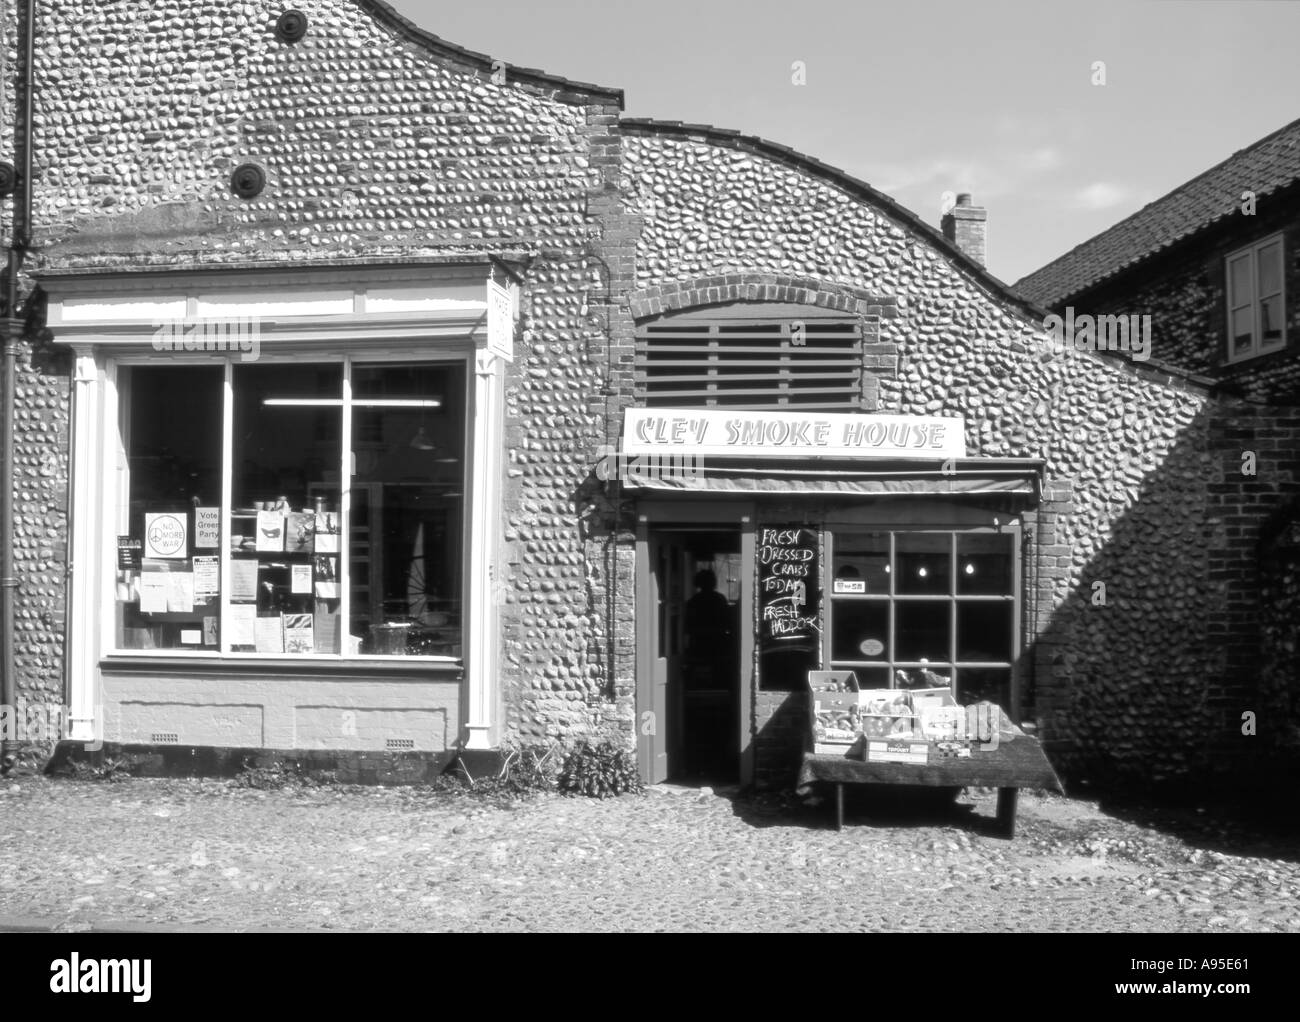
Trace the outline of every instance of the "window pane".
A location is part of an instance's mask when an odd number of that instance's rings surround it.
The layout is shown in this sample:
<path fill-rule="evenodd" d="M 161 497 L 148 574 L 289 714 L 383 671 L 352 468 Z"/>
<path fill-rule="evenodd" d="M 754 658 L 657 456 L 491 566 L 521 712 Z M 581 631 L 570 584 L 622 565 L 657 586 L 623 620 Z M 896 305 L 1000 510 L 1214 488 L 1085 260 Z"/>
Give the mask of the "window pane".
<path fill-rule="evenodd" d="M 834 545 L 833 593 L 848 593 L 887 594 L 889 590 L 889 535 L 861 535 L 847 534 L 836 538 Z"/>
<path fill-rule="evenodd" d="M 1012 595 L 1013 536 L 975 533 L 957 535 L 957 593 L 965 595 Z"/>
<path fill-rule="evenodd" d="M 1233 352 L 1234 356 L 1250 351 L 1253 331 L 1253 307 L 1249 307 L 1233 310 L 1231 328 L 1232 332 Z"/>
<path fill-rule="evenodd" d="M 1254 297 L 1251 287 L 1251 275 L 1250 258 L 1248 253 L 1229 259 L 1229 305 L 1236 305 L 1250 300 Z"/>
<path fill-rule="evenodd" d="M 1260 297 L 1272 295 L 1281 291 L 1282 258 L 1282 247 L 1280 242 L 1274 242 L 1260 249 L 1257 255 L 1258 261 L 1258 284 L 1257 292 Z"/>
<path fill-rule="evenodd" d="M 221 486 L 223 368 L 219 366 L 150 366 L 121 368 L 119 379 L 123 395 L 121 426 L 128 476 L 124 482 L 126 509 L 125 543 L 120 537 L 116 569 L 116 641 L 120 649 L 183 649 L 217 653 L 219 593 L 215 590 L 220 541 L 217 528 Z"/>
<path fill-rule="evenodd" d="M 958 702 L 965 705 L 985 700 L 995 703 L 1005 711 L 1010 711 L 1010 668 L 970 668 L 958 670 L 957 691 Z"/>
<path fill-rule="evenodd" d="M 897 601 L 895 607 L 897 661 L 925 661 L 942 663 L 949 661 L 951 653 L 951 604 L 947 601 Z"/>
<path fill-rule="evenodd" d="M 853 669 L 861 689 L 881 689 L 893 687 L 891 683 L 890 670 L 886 667 L 879 668 L 855 666 Z"/>
<path fill-rule="evenodd" d="M 1262 301 L 1260 310 L 1261 320 L 1261 348 L 1269 348 L 1279 346 L 1283 339 L 1283 321 L 1282 296 L 1279 294 Z"/>
<path fill-rule="evenodd" d="M 463 484 L 465 468 L 465 371 L 462 363 L 353 366 L 353 447 L 357 470 L 352 482 L 351 566 L 353 585 L 351 633 L 361 639 L 363 653 L 385 655 L 462 655 Z M 672 593 L 671 606 L 679 609 L 685 596 Z"/>
<path fill-rule="evenodd" d="M 231 605 L 225 631 L 232 652 L 337 653 L 346 649 L 342 644 L 338 524 L 342 378 L 342 364 L 234 365 L 234 400 L 231 531 Z"/>
<path fill-rule="evenodd" d="M 895 583 L 895 592 L 899 594 L 946 594 L 951 592 L 949 574 L 951 555 L 951 533 L 899 533 L 896 537 L 897 565 L 898 574 Z"/>
<path fill-rule="evenodd" d="M 898 668 L 895 672 L 895 682 L 893 687 L 912 689 L 936 688 L 951 687 L 953 671 L 950 667 L 929 667 Z"/>
<path fill-rule="evenodd" d="M 889 603 L 882 600 L 834 600 L 831 605 L 833 643 L 831 659 L 837 661 L 888 660 L 890 655 L 888 641 Z"/>
<path fill-rule="evenodd" d="M 1012 620 L 1013 606 L 1011 602 L 959 602 L 957 608 L 957 621 L 958 633 L 957 660 L 984 662 L 995 661 L 1010 662 L 1012 654 Z"/>

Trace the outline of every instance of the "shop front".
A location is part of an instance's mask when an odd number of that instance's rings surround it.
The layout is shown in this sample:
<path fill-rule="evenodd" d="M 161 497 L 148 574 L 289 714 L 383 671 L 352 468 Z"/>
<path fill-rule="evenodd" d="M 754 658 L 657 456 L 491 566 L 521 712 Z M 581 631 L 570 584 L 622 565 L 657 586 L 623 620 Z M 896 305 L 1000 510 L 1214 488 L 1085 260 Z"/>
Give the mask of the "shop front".
<path fill-rule="evenodd" d="M 428 263 L 312 270 L 49 274 L 50 324 L 74 356 L 71 598 L 68 649 L 73 738 L 130 745 L 437 754 L 497 744 L 501 724 L 493 678 L 495 623 L 491 586 L 497 560 L 502 368 L 512 349 L 510 276 L 502 264 Z"/>
<path fill-rule="evenodd" d="M 967 458 L 961 419 L 921 416 L 653 408 L 625 413 L 622 492 L 637 496 L 637 727 L 641 768 L 650 781 L 685 778 L 781 785 L 789 782 L 808 737 L 808 672 L 852 671 L 862 689 L 949 688 L 959 703 L 993 702 L 1018 722 L 1027 703 L 1026 622 L 1034 572 L 1031 518 L 1041 495 L 1043 462 L 1026 458 Z"/>

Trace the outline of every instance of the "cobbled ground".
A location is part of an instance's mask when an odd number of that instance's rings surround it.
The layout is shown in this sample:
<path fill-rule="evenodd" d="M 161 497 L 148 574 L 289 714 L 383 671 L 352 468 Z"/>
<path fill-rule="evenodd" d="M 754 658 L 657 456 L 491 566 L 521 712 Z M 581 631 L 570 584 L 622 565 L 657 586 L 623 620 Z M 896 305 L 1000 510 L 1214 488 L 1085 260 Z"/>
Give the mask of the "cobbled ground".
<path fill-rule="evenodd" d="M 325 786 L 255 790 L 223 780 L 82 781 L 26 778 L 0 781 L 0 928 L 38 923 L 61 932 L 129 925 L 242 930 L 633 931 L 1300 931 L 1300 841 L 1217 821 L 1210 810 L 1102 810 L 1097 802 L 1021 792 L 1018 835 L 1010 842 L 992 833 L 993 792 L 966 792 L 957 805 L 907 813 L 851 803 L 844 831 L 834 831 L 828 804 L 808 808 L 788 796 L 741 796 L 733 791 L 659 785 L 646 794 L 600 801 L 543 794 L 510 801 L 426 789 Z"/>

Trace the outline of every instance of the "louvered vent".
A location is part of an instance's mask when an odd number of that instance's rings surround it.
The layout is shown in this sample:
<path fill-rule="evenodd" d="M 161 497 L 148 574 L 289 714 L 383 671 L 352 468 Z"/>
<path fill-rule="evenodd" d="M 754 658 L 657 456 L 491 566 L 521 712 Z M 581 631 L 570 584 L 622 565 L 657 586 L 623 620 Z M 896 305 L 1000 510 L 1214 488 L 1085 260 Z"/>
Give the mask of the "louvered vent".
<path fill-rule="evenodd" d="M 168 732 L 156 732 L 151 734 L 151 744 L 167 744 L 172 745 L 179 744 L 179 737 L 178 733 Z"/>
<path fill-rule="evenodd" d="M 646 407 L 723 407 L 741 409 L 818 409 L 852 411 L 861 408 L 863 360 L 862 335 L 857 318 L 827 315 L 823 310 L 788 306 L 734 306 L 723 309 L 664 317 L 638 326 L 636 344 L 636 397 Z"/>
<path fill-rule="evenodd" d="M 391 751 L 414 750 L 414 739 L 404 738 L 388 738 L 386 741 L 386 749 Z"/>

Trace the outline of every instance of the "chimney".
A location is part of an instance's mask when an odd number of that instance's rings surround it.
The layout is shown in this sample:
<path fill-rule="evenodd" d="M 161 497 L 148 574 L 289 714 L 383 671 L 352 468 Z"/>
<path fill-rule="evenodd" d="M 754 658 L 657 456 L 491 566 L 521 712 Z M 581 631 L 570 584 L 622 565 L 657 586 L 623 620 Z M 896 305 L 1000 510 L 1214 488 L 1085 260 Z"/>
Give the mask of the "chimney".
<path fill-rule="evenodd" d="M 956 199 L 956 205 L 942 217 L 941 225 L 944 236 L 983 268 L 985 264 L 986 227 L 987 209 L 971 206 L 971 193 L 959 193 Z"/>

